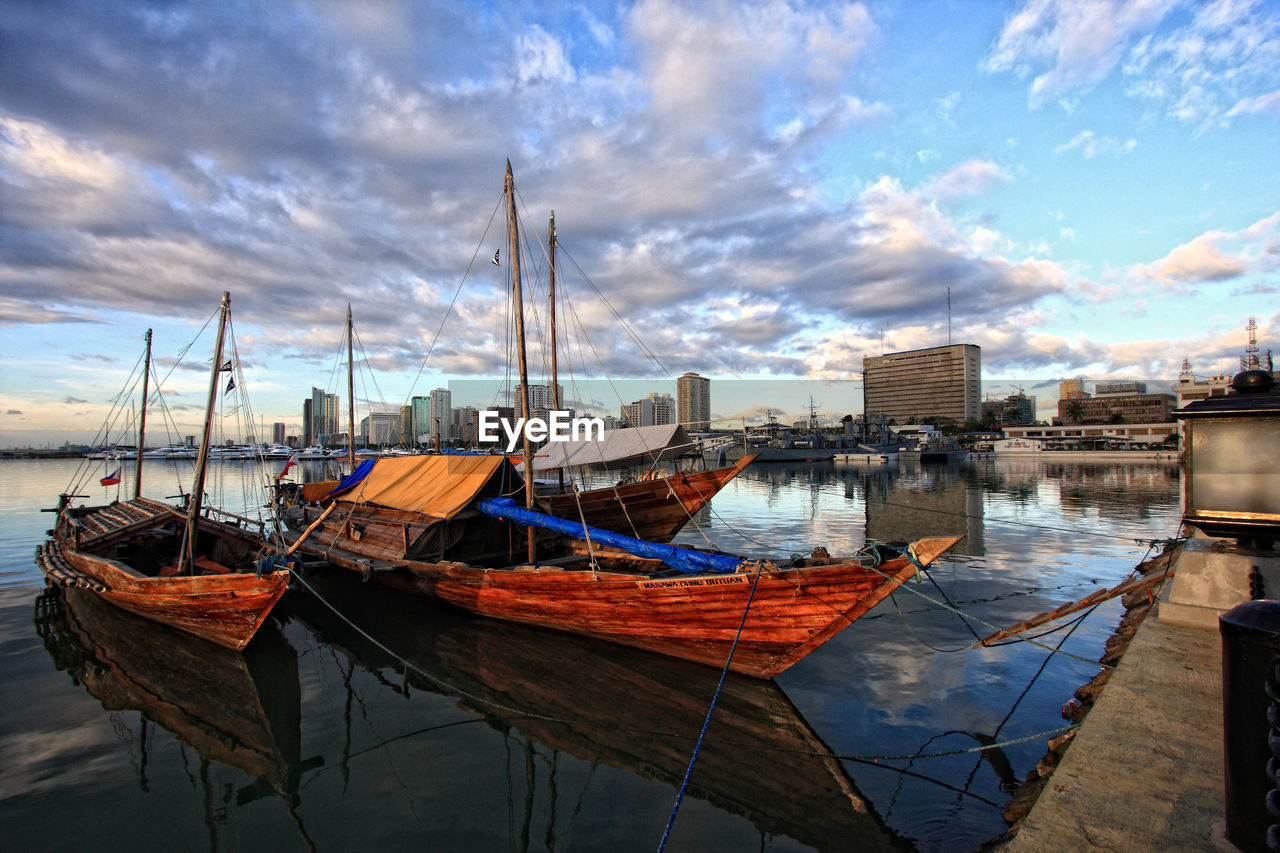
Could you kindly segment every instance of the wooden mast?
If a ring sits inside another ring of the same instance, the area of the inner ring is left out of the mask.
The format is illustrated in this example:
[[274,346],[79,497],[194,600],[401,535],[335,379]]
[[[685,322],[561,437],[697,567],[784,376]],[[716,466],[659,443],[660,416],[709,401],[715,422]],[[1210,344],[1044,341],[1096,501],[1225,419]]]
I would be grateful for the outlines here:
[[346,331],[348,355],[348,451],[349,473],[355,469],[354,429],[354,390],[353,367],[353,327],[351,306],[348,302],[346,318]]
[[145,336],[145,346],[144,369],[138,438],[136,453],[134,498],[141,497],[141,475],[145,445],[145,432],[147,405],[149,388],[148,384],[150,367],[152,340],[152,329],[148,329]]
[[[553,411],[560,411],[561,403],[558,380],[557,352],[558,348],[556,322],[556,268],[555,263],[557,242],[554,211],[550,212],[548,241],[549,257],[549,292],[550,312],[549,316],[551,377],[552,385]],[[557,468],[560,493],[565,491],[564,468]]]
[[223,292],[217,336],[212,366],[202,438],[196,464],[195,478],[189,503],[185,535],[184,568],[188,574],[194,574],[197,532],[202,503],[206,469],[212,434],[212,423],[222,365],[222,354],[230,302],[229,292]]
[[[525,342],[517,210],[514,195],[514,181],[509,158],[506,162],[504,190],[507,197],[510,260],[512,272],[514,308],[520,379],[520,408],[524,426],[528,425],[530,415],[528,391],[528,375]],[[532,484],[534,475],[532,451],[527,430],[522,430],[523,442],[525,507],[530,510],[534,505]],[[527,530],[528,562],[533,563],[536,558],[534,531],[531,526]]]

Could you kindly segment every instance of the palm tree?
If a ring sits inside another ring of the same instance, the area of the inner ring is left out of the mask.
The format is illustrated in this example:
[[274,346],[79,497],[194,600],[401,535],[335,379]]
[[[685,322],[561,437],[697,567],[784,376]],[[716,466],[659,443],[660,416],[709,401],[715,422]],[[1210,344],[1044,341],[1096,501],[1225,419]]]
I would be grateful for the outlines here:
[[1082,422],[1083,418],[1084,406],[1081,400],[1077,399],[1071,399],[1066,402],[1064,409],[1067,418],[1072,422],[1078,424]]

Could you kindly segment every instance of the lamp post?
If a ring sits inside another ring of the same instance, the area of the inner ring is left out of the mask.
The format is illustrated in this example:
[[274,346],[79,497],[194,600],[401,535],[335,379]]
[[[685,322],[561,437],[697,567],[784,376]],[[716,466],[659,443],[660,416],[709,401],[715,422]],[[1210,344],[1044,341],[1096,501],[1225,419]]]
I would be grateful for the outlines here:
[[1172,414],[1185,423],[1184,521],[1215,537],[1236,538],[1243,547],[1271,549],[1280,538],[1280,399],[1273,376],[1265,370],[1251,370],[1236,374],[1231,383],[1234,394],[1215,396],[1191,403]]
[[[1185,423],[1184,521],[1218,540],[1197,540],[1202,546],[1182,552],[1169,602],[1161,605],[1161,620],[1180,621],[1193,612],[1230,607],[1218,619],[1222,644],[1225,831],[1228,840],[1245,852],[1274,850],[1280,837],[1280,779],[1270,770],[1280,762],[1280,666],[1280,582],[1280,556],[1273,550],[1280,537],[1280,397],[1271,372],[1253,369],[1237,374],[1230,384],[1235,393],[1196,401],[1172,414]],[[1221,540],[1235,538],[1234,548]]]

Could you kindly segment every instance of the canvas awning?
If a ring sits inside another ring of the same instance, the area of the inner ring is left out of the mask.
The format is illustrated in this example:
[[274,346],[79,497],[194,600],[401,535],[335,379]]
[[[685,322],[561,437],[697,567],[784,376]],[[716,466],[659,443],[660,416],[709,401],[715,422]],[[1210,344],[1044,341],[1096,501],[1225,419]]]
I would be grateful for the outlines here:
[[458,514],[492,482],[497,483],[487,494],[509,494],[522,483],[521,478],[505,457],[484,455],[433,455],[378,459],[366,476],[343,491],[328,495],[356,503],[363,503],[408,510],[435,517],[448,519]]
[[553,441],[538,450],[533,462],[535,471],[587,465],[604,465],[617,468],[671,459],[693,451],[695,444],[681,425],[657,425],[604,431],[602,440],[585,440]]

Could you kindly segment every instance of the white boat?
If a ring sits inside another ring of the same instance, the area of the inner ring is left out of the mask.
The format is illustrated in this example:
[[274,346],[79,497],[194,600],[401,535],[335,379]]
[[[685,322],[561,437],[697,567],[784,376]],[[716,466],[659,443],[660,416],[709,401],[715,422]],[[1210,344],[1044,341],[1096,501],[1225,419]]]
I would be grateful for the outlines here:
[[896,459],[896,454],[864,452],[849,452],[835,455],[832,460],[838,464],[886,464]]
[[199,454],[196,448],[183,445],[172,445],[167,447],[144,451],[144,459],[158,459],[162,460],[173,459],[186,459],[195,460]]

